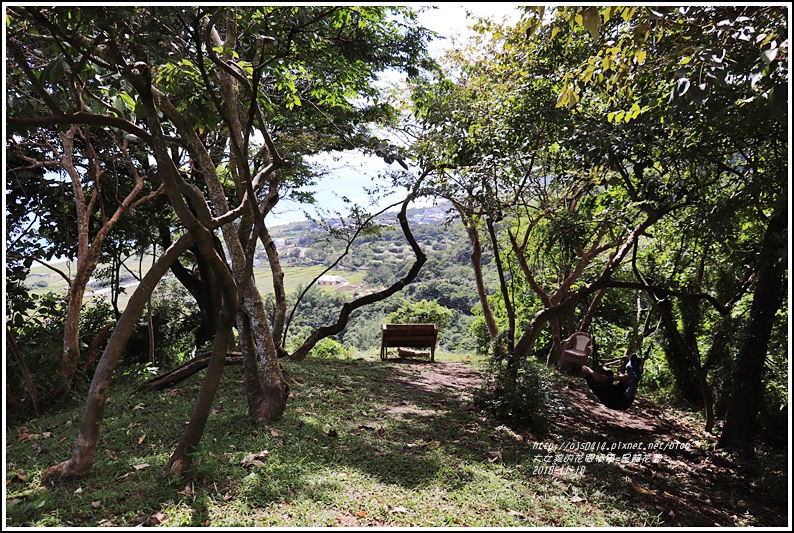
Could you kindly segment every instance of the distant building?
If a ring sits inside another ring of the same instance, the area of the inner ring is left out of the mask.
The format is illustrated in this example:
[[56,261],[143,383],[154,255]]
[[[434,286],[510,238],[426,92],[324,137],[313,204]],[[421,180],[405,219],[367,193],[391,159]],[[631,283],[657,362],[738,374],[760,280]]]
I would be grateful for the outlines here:
[[335,287],[343,285],[348,284],[347,280],[341,276],[332,276],[328,275],[326,276],[322,276],[318,279],[317,284],[320,287]]

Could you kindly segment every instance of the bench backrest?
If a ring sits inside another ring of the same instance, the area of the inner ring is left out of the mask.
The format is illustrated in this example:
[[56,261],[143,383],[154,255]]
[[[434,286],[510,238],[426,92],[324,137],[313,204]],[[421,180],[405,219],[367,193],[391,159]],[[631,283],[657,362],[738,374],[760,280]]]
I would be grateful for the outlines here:
[[437,324],[429,323],[424,323],[420,324],[382,324],[382,334],[386,337],[403,337],[426,336],[437,336],[438,328]]

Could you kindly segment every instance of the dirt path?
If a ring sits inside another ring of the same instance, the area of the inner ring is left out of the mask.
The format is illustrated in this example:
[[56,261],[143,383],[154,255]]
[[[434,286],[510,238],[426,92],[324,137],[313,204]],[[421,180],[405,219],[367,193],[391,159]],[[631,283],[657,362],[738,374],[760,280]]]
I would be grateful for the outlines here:
[[[582,380],[555,374],[551,382],[551,425],[545,433],[522,432],[526,453],[555,453],[585,459],[590,455],[581,477],[582,485],[588,489],[620,495],[633,505],[643,508],[669,526],[787,526],[787,467],[784,453],[761,454],[758,459],[738,461],[732,456],[716,449],[716,436],[702,432],[702,424],[687,413],[660,405],[639,396],[628,411],[614,411],[601,406]],[[398,379],[404,382],[406,393],[419,394],[431,402],[434,391],[444,390],[447,397],[453,396],[464,406],[470,406],[472,395],[482,384],[482,375],[472,366],[464,363],[446,362],[431,365],[404,360],[407,373]],[[504,423],[490,418],[495,426]]]

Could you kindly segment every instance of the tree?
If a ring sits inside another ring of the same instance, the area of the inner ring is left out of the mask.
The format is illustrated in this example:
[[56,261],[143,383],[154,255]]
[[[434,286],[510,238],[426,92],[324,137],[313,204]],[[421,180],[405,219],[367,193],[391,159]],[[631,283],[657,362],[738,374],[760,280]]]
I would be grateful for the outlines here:
[[[183,232],[147,274],[119,320],[95,375],[81,432],[72,460],[53,468],[51,473],[84,474],[92,462],[109,376],[129,332],[129,324],[159,278],[189,246],[194,246],[219,285],[214,343],[195,411],[164,472],[176,476],[189,466],[191,451],[201,438],[235,324],[241,340],[250,417],[257,422],[281,416],[289,390],[278,366],[276,342],[251,272],[257,239],[273,251],[264,219],[281,196],[300,185],[288,168],[292,157],[299,165],[304,151],[327,149],[334,141],[351,147],[371,145],[374,137],[352,122],[368,113],[371,119],[388,118],[389,106],[377,101],[376,73],[395,66],[414,73],[423,63],[425,30],[399,23],[416,15],[409,9],[373,7],[265,7],[257,8],[18,8],[11,14],[16,39],[50,43],[52,55],[62,54],[72,80],[91,89],[85,93],[88,103],[42,115],[24,101],[10,121],[14,127],[52,126],[73,128],[89,123],[134,144],[141,156],[137,163],[149,174],[159,176],[178,223],[174,229]],[[326,123],[325,132],[335,128],[341,134],[315,143],[293,142],[299,121],[313,114],[308,124]],[[216,245],[215,229],[221,229],[229,264]],[[411,280],[407,277],[381,296],[387,297]],[[53,85],[56,93],[66,92],[55,75]],[[305,344],[308,348],[324,335],[320,332]],[[351,103],[357,98],[366,102],[362,107]],[[349,122],[330,124],[338,116]],[[38,91],[40,98],[46,100],[49,92]],[[274,283],[282,283],[274,270]]]
[[[758,352],[765,351],[773,318],[781,303],[783,287],[778,282],[781,268],[769,259],[785,229],[779,224],[787,163],[784,123],[787,113],[788,64],[787,13],[781,6],[700,6],[696,7],[626,8],[617,7],[562,10],[558,33],[566,26],[584,26],[594,39],[606,41],[603,47],[570,73],[558,104],[574,106],[594,84],[604,82],[611,94],[607,102],[624,106],[608,113],[610,122],[643,122],[642,116],[655,117],[644,130],[671,129],[669,137],[682,140],[669,150],[691,165],[690,179],[703,185],[701,197],[691,196],[684,181],[670,183],[692,199],[699,238],[706,249],[719,246],[725,240],[703,241],[703,227],[707,228],[706,239],[742,223],[743,233],[758,236],[750,247],[759,250],[760,261],[739,259],[746,269],[740,280],[757,279],[756,294],[765,293],[764,301],[755,301],[750,320],[759,336],[749,343],[745,333],[738,351],[736,370],[738,382],[733,390],[727,434],[722,440],[724,446],[746,446],[762,389],[760,385],[764,359]],[[700,373],[694,335],[699,319],[689,310],[688,331],[681,335],[668,315],[668,329]],[[723,296],[728,308],[741,300],[751,283],[734,283],[734,292]],[[619,15],[626,24],[619,24],[615,33],[605,32],[603,25]],[[699,377],[704,396],[708,394],[704,376]]]
[[[130,154],[128,140],[117,142],[113,136],[99,133],[115,145],[110,151],[95,148],[94,132],[87,128],[74,125],[65,130],[56,132],[59,144],[44,134],[40,148],[43,153],[50,152],[53,159],[38,160],[27,157],[31,147],[21,146],[12,137],[10,149],[16,151],[18,157],[27,159],[22,167],[11,169],[17,177],[28,175],[18,171],[34,168],[49,168],[52,172],[57,164],[68,178],[71,185],[72,214],[74,218],[76,234],[69,239],[77,246],[64,251],[76,259],[75,275],[71,276],[56,268],[50,267],[61,275],[69,284],[69,297],[64,332],[63,350],[54,390],[49,393],[54,400],[62,402],[70,395],[72,383],[80,356],[80,312],[87,285],[98,264],[105,240],[116,225],[131,210],[161,193],[162,189],[152,188],[146,177],[139,172]],[[64,108],[53,101],[30,68],[19,68],[25,76],[16,91],[33,93],[46,103],[51,116],[62,114]],[[10,47],[18,66],[31,60],[13,38]],[[114,187],[116,196],[120,201],[108,201],[103,190],[105,186]],[[112,157],[126,162],[127,168],[116,168]],[[76,144],[83,146],[83,155],[78,155]],[[86,157],[85,167],[79,160]],[[21,186],[28,189],[32,184],[28,183]],[[39,219],[39,224],[49,221]],[[125,178],[127,183],[118,183]]]

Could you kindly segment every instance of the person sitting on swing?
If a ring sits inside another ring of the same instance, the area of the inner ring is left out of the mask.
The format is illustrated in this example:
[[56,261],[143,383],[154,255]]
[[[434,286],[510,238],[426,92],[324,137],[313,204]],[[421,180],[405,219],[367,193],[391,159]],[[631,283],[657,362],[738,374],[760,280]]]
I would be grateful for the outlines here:
[[585,365],[581,368],[580,376],[585,378],[588,386],[606,408],[617,410],[625,410],[629,408],[634,400],[642,371],[642,360],[633,353],[625,367],[625,374],[614,375],[614,371],[606,370],[604,374]]

